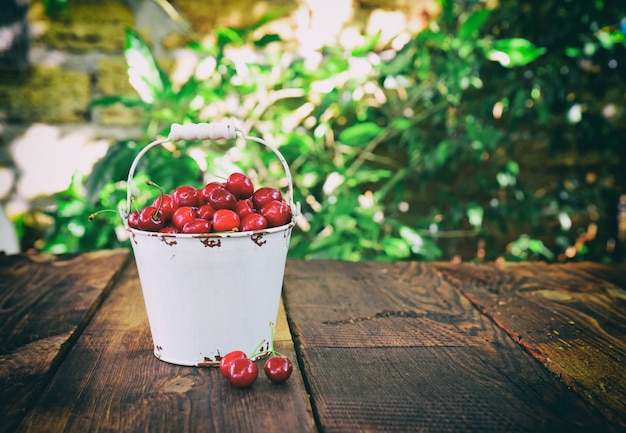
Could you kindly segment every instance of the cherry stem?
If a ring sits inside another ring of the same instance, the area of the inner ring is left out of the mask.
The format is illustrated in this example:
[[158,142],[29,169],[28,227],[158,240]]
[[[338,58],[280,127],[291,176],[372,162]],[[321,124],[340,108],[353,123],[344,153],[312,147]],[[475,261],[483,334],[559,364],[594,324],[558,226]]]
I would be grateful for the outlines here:
[[146,180],[146,185],[157,187],[161,194],[159,204],[155,212],[151,217],[153,221],[157,221],[157,216],[159,213],[163,204],[164,198],[164,192],[162,188],[157,184],[154,182],[150,180]]
[[226,177],[211,173],[210,175],[214,178],[218,179],[222,181],[225,181],[229,179]]
[[266,351],[262,351],[260,350],[262,346],[266,343],[266,340],[264,338],[255,348],[251,354],[250,357],[250,359],[256,359],[254,358],[259,357],[263,354],[267,352]]
[[88,220],[91,221],[93,221],[100,213],[107,212],[113,212],[117,213],[118,212],[112,209],[104,209],[93,213],[88,216]]
[[270,343],[270,347],[269,349],[274,356],[285,356],[279,352],[276,351],[274,347],[275,327],[274,323],[270,321],[271,337]]
[[260,342],[251,354],[250,359],[254,359],[266,354],[270,354],[274,356],[279,356],[284,357],[284,355],[274,349],[274,345],[275,327],[273,322],[270,322],[270,339],[268,343],[268,349],[264,350],[260,350],[261,348],[267,341],[264,339]]

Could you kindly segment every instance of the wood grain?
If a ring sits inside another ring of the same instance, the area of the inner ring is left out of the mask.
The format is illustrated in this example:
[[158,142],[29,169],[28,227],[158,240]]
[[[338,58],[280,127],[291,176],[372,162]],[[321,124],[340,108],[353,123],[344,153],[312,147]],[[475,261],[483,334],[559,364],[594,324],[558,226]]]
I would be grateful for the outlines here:
[[[44,392],[38,403],[23,421],[18,431],[25,432],[55,431],[100,432],[122,431],[127,432],[264,432],[279,431],[307,433],[315,430],[311,410],[297,363],[292,377],[285,384],[273,385],[262,375],[249,389],[238,389],[231,386],[215,367],[202,368],[177,366],[160,361],[153,355],[153,347],[135,265],[126,270],[119,285],[114,288]],[[296,357],[284,316],[277,323],[276,348],[295,361]]]
[[289,261],[285,281],[285,305],[320,429],[326,432],[378,431],[469,432],[571,432],[620,431],[616,425],[607,423],[602,415],[584,399],[570,390],[527,353],[489,318],[483,315],[453,286],[446,281],[434,265],[418,263],[346,263],[330,261]]
[[468,298],[516,341],[566,384],[582,395],[606,414],[626,428],[626,330],[626,267],[588,264],[549,265],[544,263],[486,265],[460,264],[438,264],[437,266]]
[[78,256],[20,255],[0,256],[0,404],[3,416],[0,432],[11,431],[28,410],[100,303],[129,257],[129,252],[124,250],[88,253]]

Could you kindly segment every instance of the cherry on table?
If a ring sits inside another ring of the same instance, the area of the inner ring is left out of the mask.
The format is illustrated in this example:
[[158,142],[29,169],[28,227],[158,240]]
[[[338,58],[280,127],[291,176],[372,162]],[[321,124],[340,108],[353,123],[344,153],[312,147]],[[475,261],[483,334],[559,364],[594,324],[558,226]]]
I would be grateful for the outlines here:
[[252,385],[258,377],[258,366],[250,358],[240,358],[233,361],[228,368],[228,379],[231,385],[240,388],[246,388]]
[[289,379],[291,375],[293,370],[293,366],[291,362],[287,357],[283,356],[271,356],[265,363],[264,367],[264,371],[267,377],[274,383],[282,383]]
[[247,358],[246,353],[240,350],[235,350],[228,353],[221,358],[219,367],[221,375],[228,378],[228,370],[231,363],[238,359],[243,359]]

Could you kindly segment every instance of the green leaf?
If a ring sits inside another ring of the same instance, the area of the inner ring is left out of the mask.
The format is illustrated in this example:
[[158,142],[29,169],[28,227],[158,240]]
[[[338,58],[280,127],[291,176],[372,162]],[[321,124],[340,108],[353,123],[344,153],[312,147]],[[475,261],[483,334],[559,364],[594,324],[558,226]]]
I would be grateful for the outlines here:
[[118,181],[127,179],[129,168],[135,156],[139,151],[139,145],[133,142],[118,141],[110,147],[104,157],[99,160],[93,167],[91,172],[84,183],[88,199],[91,203],[95,203],[100,192],[109,181]]
[[364,35],[364,42],[360,45],[353,48],[351,54],[356,57],[364,56],[371,52],[380,39],[382,32],[380,29],[378,32],[372,35]]
[[265,34],[259,39],[254,41],[254,45],[257,47],[261,48],[266,46],[273,42],[281,42],[282,38],[277,34]]
[[508,68],[525,65],[533,61],[547,51],[545,47],[538,47],[528,40],[521,38],[511,38],[494,41],[491,46],[486,51],[485,55],[490,60],[499,62],[503,66]]
[[413,229],[407,226],[401,226],[399,232],[403,240],[405,240],[411,247],[411,251],[412,253],[421,257],[426,260],[436,260],[442,256],[442,252],[435,243],[430,240],[425,238]]
[[[405,73],[407,71],[412,69],[415,58],[416,50],[415,40],[406,44],[395,56],[391,61],[381,63],[379,67],[383,75],[389,75],[393,76]],[[428,51],[424,50],[422,51],[426,52]]]
[[529,259],[529,253],[542,256],[549,260],[553,260],[555,256],[553,252],[545,246],[545,245],[540,239],[534,239],[524,233],[523,235],[518,236],[520,237],[509,244],[508,249],[513,257],[523,259]]
[[454,20],[454,12],[455,0],[440,0],[442,7],[444,22],[447,26],[452,27]]
[[149,48],[136,32],[127,28],[126,35],[126,46],[124,54],[126,59],[129,79],[130,84],[134,87],[143,101],[147,103],[154,103],[155,101],[164,99],[171,92],[171,84],[168,78],[158,66]]
[[289,12],[288,8],[282,8],[272,7],[264,14],[250,26],[245,29],[251,31],[256,30],[262,27],[271,22],[283,17],[288,16]]
[[347,128],[340,133],[339,137],[339,141],[344,144],[351,146],[359,146],[367,143],[385,130],[378,125],[372,122],[366,122],[364,123],[358,123],[355,125]]
[[390,237],[386,237],[381,240],[380,246],[388,257],[393,260],[404,259],[408,258],[411,254],[411,250],[409,244],[403,239],[396,238]]
[[458,37],[463,40],[467,40],[475,36],[478,31],[484,24],[490,15],[492,11],[491,9],[486,9],[486,8],[470,14],[460,26],[458,33]]
[[[176,95],[176,99],[179,104],[184,103],[186,107],[190,108],[187,103],[198,96],[200,92],[201,83],[192,76],[189,80],[182,85],[180,89]],[[178,124],[183,119],[176,119]]]
[[403,131],[407,129],[411,126],[411,124],[410,120],[406,118],[399,117],[397,118],[393,118],[390,126],[398,130]]
[[231,43],[243,43],[243,35],[239,32],[234,29],[223,27],[218,27],[214,30],[217,40],[218,46],[222,48],[227,45]]
[[97,98],[90,102],[90,107],[101,106],[110,106],[118,103],[122,105],[127,108],[146,108],[150,105],[145,103],[142,99],[135,96],[104,96],[106,97]]
[[55,19],[61,16],[69,17],[69,0],[43,0],[44,7],[47,15],[51,18]]
[[177,157],[168,152],[160,155],[153,154],[151,159],[144,165],[145,172],[149,178],[159,184],[163,189],[172,191],[177,187],[181,185],[201,186],[202,173],[196,161],[191,157],[187,155],[181,155]]
[[354,187],[366,183],[374,183],[387,178],[391,177],[392,173],[390,170],[380,169],[376,169],[362,168],[356,171],[352,177],[347,180],[348,186]]
[[469,223],[475,228],[480,228],[482,225],[484,213],[484,210],[478,203],[472,202],[467,205],[466,213]]
[[518,176],[520,171],[519,164],[515,161],[512,160],[507,162],[506,167],[507,172],[514,176]]
[[439,166],[444,166],[445,164],[452,155],[455,149],[452,147],[450,142],[446,141],[442,141],[437,147],[435,151],[436,159]]

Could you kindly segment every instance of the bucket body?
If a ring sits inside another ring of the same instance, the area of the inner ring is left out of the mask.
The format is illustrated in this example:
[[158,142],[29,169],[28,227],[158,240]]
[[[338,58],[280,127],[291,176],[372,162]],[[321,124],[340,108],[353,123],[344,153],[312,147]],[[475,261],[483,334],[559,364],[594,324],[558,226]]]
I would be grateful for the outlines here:
[[130,235],[154,346],[154,355],[161,360],[178,365],[195,366],[218,365],[221,357],[233,350],[241,350],[249,355],[264,340],[268,343],[272,337],[270,323],[276,323],[290,238],[294,222],[287,225],[261,231],[195,235],[153,233],[129,228]]

